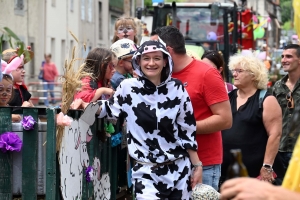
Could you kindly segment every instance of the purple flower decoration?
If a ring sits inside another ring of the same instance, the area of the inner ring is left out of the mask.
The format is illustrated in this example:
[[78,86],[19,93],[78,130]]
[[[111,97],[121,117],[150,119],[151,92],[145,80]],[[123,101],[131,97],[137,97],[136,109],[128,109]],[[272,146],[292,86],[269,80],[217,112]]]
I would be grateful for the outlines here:
[[20,151],[22,147],[22,141],[16,133],[12,132],[6,132],[0,135],[0,149],[5,153],[7,151]]
[[34,125],[36,122],[33,118],[33,117],[29,115],[30,116],[24,116],[21,122],[22,125],[25,130],[30,130],[34,129]]
[[89,166],[86,170],[86,181],[89,182],[93,181],[93,170],[94,170],[92,166]]

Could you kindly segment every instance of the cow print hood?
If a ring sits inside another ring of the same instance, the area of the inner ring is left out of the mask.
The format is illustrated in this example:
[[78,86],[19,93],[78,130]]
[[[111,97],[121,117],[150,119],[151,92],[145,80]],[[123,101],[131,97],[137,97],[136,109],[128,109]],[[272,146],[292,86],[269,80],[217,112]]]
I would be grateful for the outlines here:
[[151,40],[147,41],[144,42],[138,49],[134,55],[132,59],[132,64],[134,69],[136,73],[139,77],[142,77],[147,79],[141,69],[140,65],[140,61],[141,55],[146,53],[158,51],[162,51],[165,56],[167,56],[168,60],[168,61],[165,67],[163,68],[162,73],[161,85],[165,84],[167,82],[171,79],[173,64],[172,58],[171,57],[166,48],[166,46],[164,42],[159,38],[158,41]]

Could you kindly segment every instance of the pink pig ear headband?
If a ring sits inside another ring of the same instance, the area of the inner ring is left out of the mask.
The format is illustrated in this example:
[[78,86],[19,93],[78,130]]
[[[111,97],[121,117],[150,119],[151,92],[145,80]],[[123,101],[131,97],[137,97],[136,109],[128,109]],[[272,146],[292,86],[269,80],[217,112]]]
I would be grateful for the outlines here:
[[4,60],[1,60],[1,68],[2,74],[6,74],[11,76],[12,78],[11,72],[17,69],[23,61],[24,57],[22,54],[20,57],[16,56],[11,58],[7,64]]

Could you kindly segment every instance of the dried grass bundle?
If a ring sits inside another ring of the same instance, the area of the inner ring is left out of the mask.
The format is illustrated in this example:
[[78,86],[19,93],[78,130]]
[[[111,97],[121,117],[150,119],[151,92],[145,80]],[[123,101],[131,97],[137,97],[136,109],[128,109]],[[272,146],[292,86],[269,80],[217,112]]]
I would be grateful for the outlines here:
[[[64,74],[61,79],[62,79],[62,95],[61,112],[65,115],[67,114],[71,104],[73,101],[75,93],[82,87],[81,78],[85,76],[90,76],[91,74],[83,71],[85,64],[84,62],[81,66],[80,66],[78,70],[74,68],[74,64],[78,61],[83,59],[77,58],[75,58],[76,50],[76,46],[74,46],[72,50],[72,53],[70,62],[69,63],[66,59],[64,66]],[[62,139],[64,132],[64,126],[59,126],[58,124],[57,128],[56,141],[56,150],[59,151],[61,144]],[[72,32],[70,31],[71,34],[78,43],[78,40]]]

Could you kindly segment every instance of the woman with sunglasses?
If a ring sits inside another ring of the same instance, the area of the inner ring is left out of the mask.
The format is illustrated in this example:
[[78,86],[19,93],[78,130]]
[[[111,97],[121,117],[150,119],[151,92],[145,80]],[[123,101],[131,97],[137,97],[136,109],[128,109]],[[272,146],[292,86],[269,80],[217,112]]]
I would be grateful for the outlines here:
[[82,67],[84,72],[81,78],[82,86],[81,90],[74,95],[74,99],[81,99],[85,102],[93,102],[102,99],[106,99],[110,97],[114,92],[110,87],[110,80],[113,75],[115,71],[113,61],[113,55],[111,51],[105,48],[93,48],[88,54]]
[[238,88],[229,93],[231,107],[233,119],[232,128],[222,131],[223,147],[223,161],[221,171],[221,182],[225,180],[228,167],[231,163],[231,158],[230,149],[241,149],[242,153],[242,159],[248,171],[249,177],[257,177],[264,181],[272,183],[276,180],[273,171],[277,174],[276,184],[280,184],[283,177],[283,167],[277,154],[281,135],[282,116],[280,107],[275,97],[268,93],[262,93],[261,90],[267,89],[268,75],[267,70],[263,62],[258,59],[253,55],[242,56],[241,54],[230,57],[229,68],[232,72],[234,80],[234,85]]

